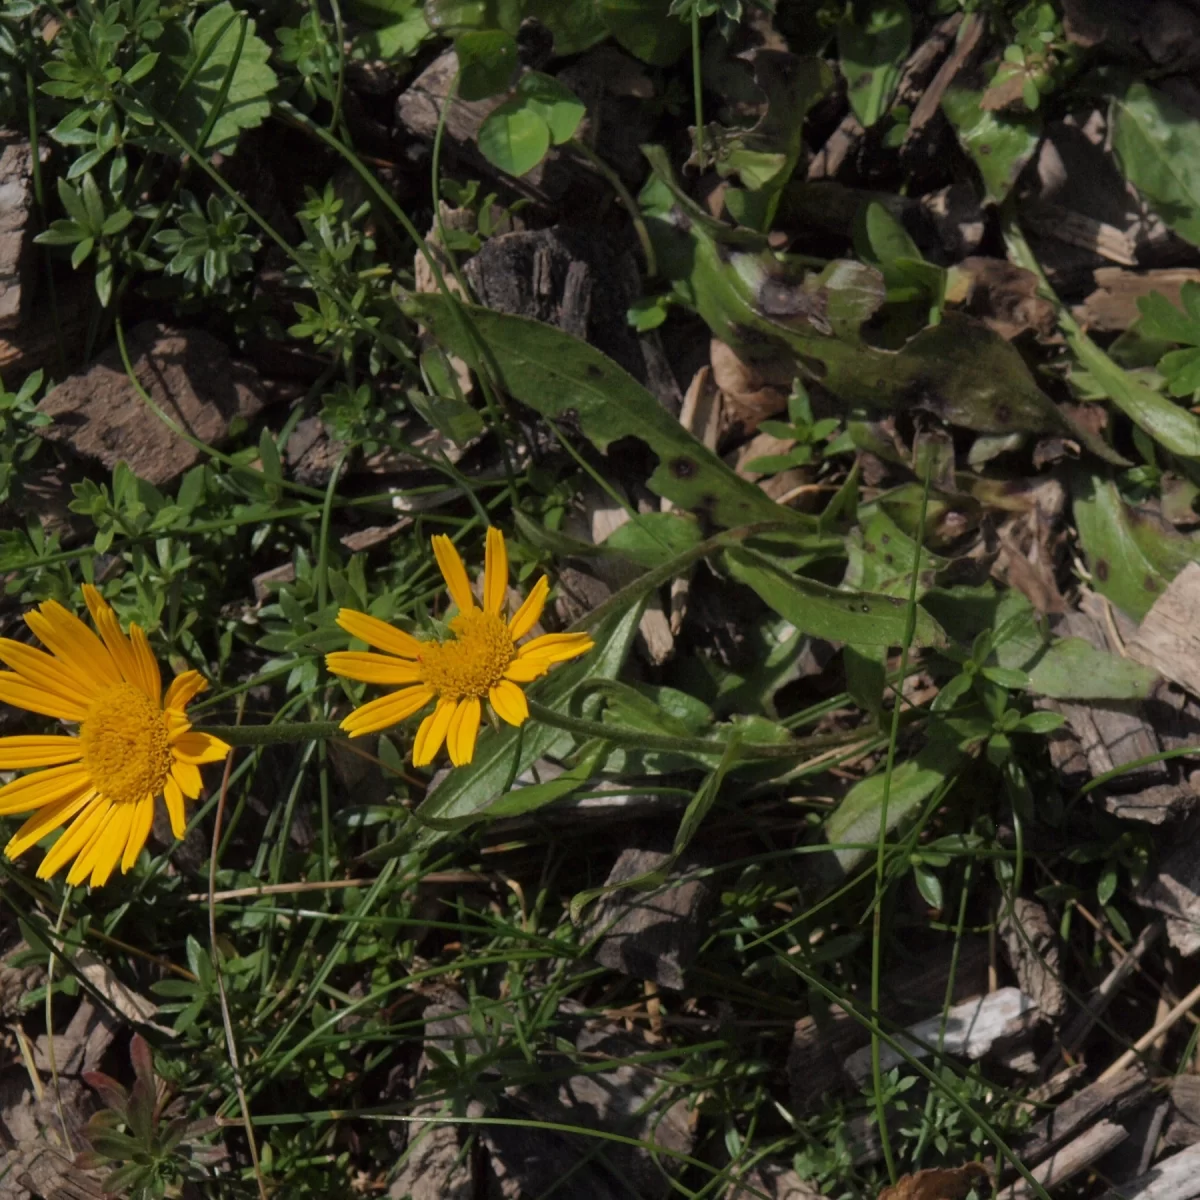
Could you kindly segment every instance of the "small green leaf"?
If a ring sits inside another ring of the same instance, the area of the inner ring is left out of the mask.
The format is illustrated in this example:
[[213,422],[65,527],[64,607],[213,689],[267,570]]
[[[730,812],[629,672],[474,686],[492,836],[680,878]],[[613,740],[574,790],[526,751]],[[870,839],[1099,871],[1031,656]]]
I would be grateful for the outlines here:
[[943,889],[939,877],[927,865],[917,863],[914,867],[914,880],[921,896],[931,907],[940,911],[944,905]]
[[454,42],[461,70],[459,89],[462,99],[469,102],[480,100],[507,90],[518,67],[518,52],[516,40],[511,34],[497,29],[464,32]]
[[980,104],[981,92],[951,87],[943,98],[942,107],[957,133],[960,142],[977,167],[985,185],[987,199],[999,203],[1008,195],[1024,167],[1032,156],[1040,140],[1040,123],[1035,116],[1023,120],[983,109]]
[[527,106],[543,118],[549,128],[552,142],[558,146],[573,137],[586,113],[586,107],[572,91],[553,77],[534,71],[529,71],[519,79],[516,89],[518,96],[523,98]]
[[1141,315],[1138,325],[1138,331],[1146,337],[1193,346],[1200,346],[1200,322],[1170,302],[1166,296],[1158,292],[1152,292],[1148,295],[1138,299],[1137,305]]
[[551,131],[544,118],[518,98],[503,103],[485,118],[478,133],[478,142],[481,153],[497,168],[518,177],[528,173],[540,164],[551,145]]
[[657,66],[669,66],[676,62],[689,45],[689,28],[669,11],[671,0],[595,0],[597,14],[613,37],[628,51],[649,64]]
[[847,83],[847,97],[855,114],[864,127],[870,128],[886,113],[891,102],[912,37],[912,20],[907,0],[858,0],[838,28],[838,45],[842,71]]

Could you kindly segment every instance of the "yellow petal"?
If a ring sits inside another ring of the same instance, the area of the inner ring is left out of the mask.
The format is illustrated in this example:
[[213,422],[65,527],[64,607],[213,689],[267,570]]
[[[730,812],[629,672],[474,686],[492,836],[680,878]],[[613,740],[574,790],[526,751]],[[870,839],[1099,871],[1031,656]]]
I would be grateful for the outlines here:
[[594,647],[594,643],[587,633],[557,633],[544,635],[534,639],[518,649],[518,658],[532,656],[543,659],[552,664],[569,660],[589,651]]
[[171,775],[182,791],[184,795],[190,799],[197,799],[203,789],[202,777],[198,767],[191,763],[176,760],[172,766]]
[[207,684],[198,671],[188,670],[174,677],[168,688],[162,703],[164,710],[174,709],[181,712],[195,696],[207,689]]
[[539,678],[547,673],[551,665],[549,661],[536,655],[513,660],[505,670],[503,677],[516,683],[528,683]]
[[127,873],[134,865],[149,836],[153,824],[154,806],[154,798],[148,795],[134,807],[135,810],[121,863],[123,873]]
[[497,528],[492,526],[487,529],[486,541],[483,597],[485,611],[494,615],[502,615],[506,603],[509,569],[504,534]]
[[140,672],[131,644],[122,632],[114,612],[94,586],[84,583],[83,588],[84,598],[95,625],[124,680],[137,686]]
[[461,701],[452,716],[447,735],[447,745],[452,763],[456,766],[466,765],[472,760],[481,717],[481,700],[473,695]]
[[0,770],[6,770],[60,765],[79,761],[83,755],[82,744],[78,738],[70,736],[38,735],[20,735],[0,739]]
[[435,758],[445,739],[451,719],[458,706],[458,700],[444,696],[438,703],[433,713],[426,717],[420,725],[414,745],[412,759],[413,765],[419,767],[427,765]]
[[97,794],[80,812],[47,853],[36,873],[38,878],[49,879],[64,865],[78,854],[87,844],[94,832],[113,807],[111,801]]
[[461,558],[451,539],[445,535],[435,535],[431,540],[436,559],[452,599],[460,613],[468,613],[476,609],[466,570]]
[[10,639],[0,638],[0,660],[30,684],[51,694],[68,704],[79,703],[86,705],[95,697],[99,689],[87,682],[81,684],[73,673],[55,658],[38,649]]
[[223,761],[230,752],[230,746],[214,736],[196,732],[186,732],[172,739],[171,746],[174,757],[179,761],[195,764],[202,764]]
[[0,701],[30,711],[72,722],[81,722],[87,714],[87,704],[81,699],[71,701],[30,683],[21,676],[10,672],[0,672]]
[[182,792],[175,780],[169,776],[164,783],[164,798],[170,819],[173,834],[177,839],[181,839],[185,836],[187,823],[184,797]]
[[94,888],[105,884],[125,851],[137,805],[130,803],[122,803],[113,806],[111,816],[93,836],[91,841],[78,857],[67,877],[68,883],[77,884],[90,874],[90,886]]
[[390,685],[400,685],[418,683],[421,677],[420,666],[412,661],[368,652],[340,651],[326,655],[326,668],[335,675],[365,682]]
[[507,723],[518,727],[523,724],[529,715],[528,703],[524,693],[516,684],[507,680],[502,680],[489,690],[489,701],[494,711]]
[[351,635],[378,649],[401,658],[414,659],[421,653],[421,643],[408,633],[373,616],[343,607],[339,611],[337,622],[340,627]]
[[73,793],[81,787],[91,785],[90,774],[84,766],[77,764],[70,764],[37,771],[14,780],[0,788],[0,815],[9,815],[29,811],[57,801]]
[[137,666],[138,677],[134,682],[158,705],[162,690],[160,670],[145,634],[139,625],[135,623],[130,626],[130,635],[134,660]]
[[509,622],[509,633],[515,643],[528,634],[540,618],[549,592],[549,580],[544,575],[535,585],[525,600]]
[[70,663],[96,681],[109,685],[121,682],[120,674],[111,656],[101,640],[84,622],[56,601],[48,600],[41,605],[39,610],[25,614],[25,623],[45,646],[61,660]]
[[95,798],[96,792],[92,786],[86,786],[53,804],[45,806],[30,816],[8,842],[4,853],[11,859],[15,859],[55,829],[63,825],[88,803]]
[[421,686],[403,689],[372,701],[353,710],[341,723],[341,728],[352,737],[358,737],[390,727],[412,716],[434,698],[435,692],[430,688]]

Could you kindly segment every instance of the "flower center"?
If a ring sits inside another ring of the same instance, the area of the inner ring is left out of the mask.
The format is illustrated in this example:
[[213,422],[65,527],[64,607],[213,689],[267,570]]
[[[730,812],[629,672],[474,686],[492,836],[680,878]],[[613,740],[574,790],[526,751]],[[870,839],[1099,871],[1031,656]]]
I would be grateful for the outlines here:
[[80,728],[79,736],[83,744],[84,761],[94,785],[102,795],[114,802],[138,802],[148,795],[158,796],[162,790],[172,765],[172,757],[164,712],[137,687],[123,682],[108,688],[90,706]]
[[422,669],[423,681],[441,696],[459,699],[472,696],[485,697],[491,687],[499,683],[516,653],[506,622],[499,616],[479,610],[456,616],[449,624],[455,638],[440,642],[424,643],[418,660]]

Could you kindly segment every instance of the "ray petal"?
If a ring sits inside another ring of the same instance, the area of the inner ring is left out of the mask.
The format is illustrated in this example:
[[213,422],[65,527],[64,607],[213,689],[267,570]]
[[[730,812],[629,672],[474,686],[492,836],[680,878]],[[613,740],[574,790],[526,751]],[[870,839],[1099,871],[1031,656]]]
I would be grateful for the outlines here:
[[512,682],[506,679],[489,689],[489,700],[493,709],[504,721],[513,726],[520,726],[529,718],[528,702],[522,689]]
[[94,888],[104,885],[121,859],[128,843],[130,830],[136,813],[137,804],[133,803],[122,803],[115,806],[111,817],[80,855],[68,876],[68,882],[77,882],[90,872],[89,885]]
[[86,680],[80,681],[75,673],[53,656],[35,648],[7,638],[0,638],[0,660],[29,683],[69,703],[89,703],[101,690]]
[[421,671],[419,664],[387,655],[354,651],[338,651],[326,655],[326,667],[332,674],[360,681],[388,685],[414,684],[420,681]]
[[137,666],[138,678],[134,681],[155,704],[159,704],[162,692],[161,673],[145,633],[140,626],[135,623],[130,625],[130,636],[133,656]]
[[199,797],[203,788],[202,777],[198,767],[191,763],[177,760],[172,764],[171,775],[186,797],[193,800]]
[[82,743],[77,737],[62,735],[20,735],[0,738],[0,770],[21,769],[65,764],[77,762],[83,757]]
[[47,853],[36,873],[38,878],[49,879],[64,865],[78,854],[88,842],[94,832],[113,807],[112,802],[97,794],[79,813]]
[[528,634],[540,618],[549,592],[549,579],[544,575],[534,586],[525,600],[509,622],[509,633],[515,643]]
[[338,625],[353,637],[357,638],[376,648],[401,658],[416,659],[421,652],[421,643],[410,634],[378,618],[352,609],[341,608],[337,620]]
[[60,800],[80,788],[91,784],[90,774],[85,767],[79,764],[70,764],[48,768],[19,777],[0,788],[0,815],[10,815],[29,811]]
[[131,644],[122,631],[115,613],[93,585],[83,584],[84,598],[95,625],[124,680],[137,686],[140,672]]
[[134,806],[134,813],[121,862],[122,873],[127,873],[134,865],[149,836],[153,822],[155,797],[148,795]]
[[427,704],[436,694],[431,687],[418,686],[403,689],[372,701],[353,710],[341,723],[341,727],[353,738],[386,729],[412,716]]
[[487,529],[483,595],[485,611],[498,616],[504,612],[507,595],[509,567],[504,535],[498,528],[492,526]]
[[452,718],[458,706],[458,700],[448,697],[442,697],[439,701],[433,713],[426,717],[419,728],[414,744],[412,759],[414,766],[421,767],[429,764],[436,756],[444,741]]
[[176,759],[186,763],[201,764],[223,761],[232,749],[227,743],[209,734],[194,732],[185,732],[172,739],[171,744],[173,754]]
[[587,633],[556,633],[543,635],[518,648],[518,658],[532,656],[546,660],[552,664],[567,661],[589,651],[594,647],[594,643]]
[[207,683],[197,670],[187,670],[174,677],[168,688],[162,703],[164,709],[173,709],[181,712],[194,697],[207,689]]
[[54,600],[42,602],[38,610],[27,613],[24,618],[27,625],[40,641],[62,661],[68,662],[100,683],[111,685],[121,681],[120,674],[110,654],[99,637],[76,615]]
[[481,702],[478,696],[472,696],[462,700],[453,714],[447,733],[447,746],[453,766],[467,765],[472,759],[480,723],[481,713]]
[[92,786],[85,786],[73,794],[69,794],[54,804],[45,806],[30,816],[7,843],[4,854],[11,859],[15,859],[54,830],[67,822],[97,795]]
[[537,656],[529,656],[513,660],[506,669],[503,677],[516,683],[529,683],[543,676],[549,671],[551,664],[548,660]]
[[182,792],[175,780],[169,776],[164,783],[164,797],[174,836],[178,839],[182,839],[185,835],[187,825],[185,800]]
[[86,717],[87,706],[82,699],[69,701],[40,687],[31,684],[21,676],[12,672],[0,672],[0,701],[19,708],[71,722],[80,722]]
[[431,540],[436,559],[452,599],[460,613],[465,614],[474,611],[476,607],[467,573],[461,557],[450,538],[445,535],[435,535]]

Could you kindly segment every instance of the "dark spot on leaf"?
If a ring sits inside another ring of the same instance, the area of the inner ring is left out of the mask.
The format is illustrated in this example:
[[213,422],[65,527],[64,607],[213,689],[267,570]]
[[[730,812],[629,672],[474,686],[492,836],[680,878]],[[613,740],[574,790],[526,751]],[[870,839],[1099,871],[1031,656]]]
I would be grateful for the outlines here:
[[899,597],[887,597],[887,600],[895,607],[906,607],[907,601]]
[[1012,420],[1012,413],[1010,407],[1006,404],[1001,404],[996,406],[994,413],[994,418],[997,424],[1004,425],[1010,424]]
[[689,458],[682,456],[671,461],[669,468],[674,476],[678,479],[685,480],[694,477],[697,471],[697,467],[694,461]]
[[857,605],[853,602],[848,602],[846,606],[848,611],[853,612],[857,612]]
[[597,365],[593,363],[588,363],[586,366],[586,373],[589,378],[595,379],[603,377],[603,370]]
[[1160,589],[1160,584],[1152,575],[1148,574],[1144,577],[1143,586],[1146,591],[1157,593]]
[[880,540],[882,544],[886,545],[890,543],[890,535],[885,533],[881,535]]
[[864,553],[873,554],[876,552],[877,548],[872,542],[864,541],[863,546]]
[[691,230],[692,226],[692,220],[682,209],[676,206],[672,211],[673,222],[678,229],[685,233]]
[[1095,562],[1094,571],[1097,578],[1102,582],[1106,582],[1109,578],[1110,568],[1107,560],[1099,559]]
[[860,611],[865,614],[869,614],[872,610],[870,604],[864,602],[860,607]]
[[887,565],[892,565],[894,561],[894,556],[890,553],[885,553],[883,556],[883,560]]
[[979,143],[976,148],[978,153],[984,156],[990,156],[993,148],[989,143]]
[[920,582],[923,587],[928,588],[933,587],[935,580],[935,573],[932,571],[921,572],[920,578]]

